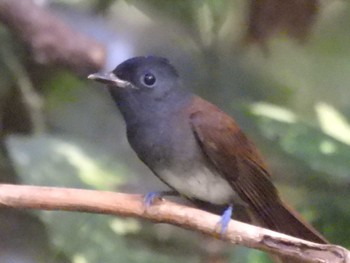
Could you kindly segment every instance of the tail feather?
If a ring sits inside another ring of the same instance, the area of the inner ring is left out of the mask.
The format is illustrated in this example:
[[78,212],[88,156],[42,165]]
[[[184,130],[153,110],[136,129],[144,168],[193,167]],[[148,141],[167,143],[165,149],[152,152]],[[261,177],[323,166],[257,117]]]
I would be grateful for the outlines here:
[[267,207],[264,214],[258,213],[253,213],[255,218],[263,226],[269,229],[313,242],[325,244],[329,243],[317,230],[304,220],[302,218],[296,211],[289,207],[281,201]]

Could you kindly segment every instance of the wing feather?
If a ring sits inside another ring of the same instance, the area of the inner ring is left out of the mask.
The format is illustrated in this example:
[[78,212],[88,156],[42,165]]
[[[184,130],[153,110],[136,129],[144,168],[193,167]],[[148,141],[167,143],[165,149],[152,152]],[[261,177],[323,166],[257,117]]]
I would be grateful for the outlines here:
[[270,174],[259,153],[254,145],[244,134],[234,120],[215,106],[197,97],[196,97],[189,112],[190,120],[194,134],[203,152],[215,167],[221,176],[227,180],[233,189],[248,206],[254,216],[262,226],[287,234],[295,236],[316,242],[323,243],[327,242],[312,226],[302,220],[300,216],[294,211],[284,205],[279,196],[275,187],[270,179]]

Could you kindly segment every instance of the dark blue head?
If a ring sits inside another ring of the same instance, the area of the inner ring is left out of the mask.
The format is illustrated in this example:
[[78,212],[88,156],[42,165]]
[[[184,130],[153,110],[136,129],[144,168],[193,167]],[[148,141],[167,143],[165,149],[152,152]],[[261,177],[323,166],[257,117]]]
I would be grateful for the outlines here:
[[127,123],[132,121],[143,120],[154,117],[157,115],[163,114],[178,110],[183,104],[190,97],[189,93],[181,89],[181,82],[178,74],[175,68],[171,65],[167,59],[161,57],[151,56],[146,57],[135,57],[127,60],[119,65],[111,72],[105,75],[97,74],[93,74],[88,77],[107,84],[111,95],[117,104]]

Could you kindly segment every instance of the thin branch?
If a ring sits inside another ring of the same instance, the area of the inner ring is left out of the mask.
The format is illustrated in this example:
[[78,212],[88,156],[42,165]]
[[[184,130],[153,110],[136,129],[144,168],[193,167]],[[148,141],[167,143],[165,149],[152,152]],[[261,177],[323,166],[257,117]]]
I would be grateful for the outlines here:
[[10,30],[14,31],[17,36],[30,47],[33,57],[38,63],[46,65],[48,64],[66,67],[78,74],[85,75],[92,72],[98,71],[104,64],[106,55],[104,46],[89,38],[79,33],[74,31],[60,19],[56,17],[47,10],[37,5],[31,0],[21,0],[17,1],[9,0],[0,0],[0,21],[7,25]]
[[[176,204],[165,200],[158,200],[150,207],[146,209],[143,205],[143,197],[140,195],[134,195],[111,192],[75,189],[47,187],[12,185],[1,184],[0,187],[0,207],[19,208],[23,209],[28,208],[32,209],[49,210],[79,211],[83,212],[107,214],[131,217],[135,217],[147,219],[159,223],[168,223],[217,237],[219,217],[201,210]],[[287,256],[303,262],[329,262],[336,263],[337,262],[350,263],[350,253],[344,248],[334,245],[322,245],[306,241],[251,225],[232,220],[226,232],[221,238],[233,244],[239,244],[248,247],[258,249],[278,255],[283,256]]]

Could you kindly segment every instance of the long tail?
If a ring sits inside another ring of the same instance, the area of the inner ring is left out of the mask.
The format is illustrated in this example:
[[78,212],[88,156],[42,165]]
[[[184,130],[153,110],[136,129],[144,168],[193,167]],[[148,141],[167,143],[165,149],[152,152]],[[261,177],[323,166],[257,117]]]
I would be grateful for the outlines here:
[[[278,199],[273,205],[269,204],[266,209],[259,210],[259,214],[253,207],[250,207],[249,212],[244,208],[235,206],[233,216],[239,220],[247,223],[251,223],[279,232],[296,237],[310,241],[323,244],[329,243],[321,234],[308,223],[302,219],[299,214],[287,205]],[[190,199],[197,207],[216,214],[221,215],[228,206],[219,206],[208,203],[207,202],[195,199]],[[301,263],[299,261],[287,256],[278,256],[270,254],[272,260],[276,263]]]
[[313,242],[325,244],[329,243],[319,232],[308,223],[294,210],[286,204],[281,201],[275,203],[267,208],[270,211],[266,211],[263,215],[261,213],[257,214],[252,211],[255,219],[264,227],[273,230],[289,235],[303,239]]
[[[308,223],[293,209],[279,199],[272,205],[267,205],[265,209],[259,208],[259,210],[254,211],[254,207],[250,207],[249,212],[243,207],[235,205],[233,215],[234,218],[247,223],[257,224],[257,225],[279,232],[313,242],[324,244],[329,243],[319,232]],[[220,206],[196,199],[191,199],[191,202],[201,209],[220,215],[222,215],[223,212],[228,206]]]

